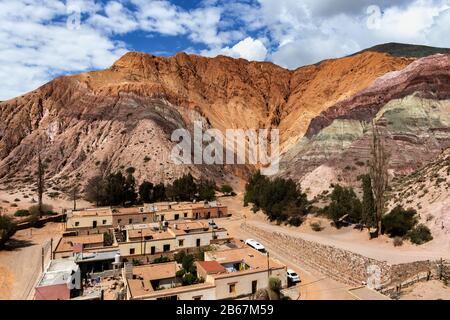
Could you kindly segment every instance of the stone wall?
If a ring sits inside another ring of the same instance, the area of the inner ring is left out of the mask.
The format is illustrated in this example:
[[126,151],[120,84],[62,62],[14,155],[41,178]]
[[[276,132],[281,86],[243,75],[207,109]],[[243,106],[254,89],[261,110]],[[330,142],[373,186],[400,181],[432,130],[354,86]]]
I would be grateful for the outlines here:
[[355,253],[332,246],[325,245],[295,237],[279,232],[270,232],[248,224],[244,224],[240,227],[247,232],[268,243],[274,248],[285,256],[289,257],[292,261],[300,265],[306,265],[339,282],[354,286],[358,286],[362,284],[369,283],[378,277],[380,279],[378,289],[385,289],[389,291],[399,285],[403,286],[427,279],[439,279],[439,261],[417,261],[415,262],[391,265],[384,261],[380,261]]

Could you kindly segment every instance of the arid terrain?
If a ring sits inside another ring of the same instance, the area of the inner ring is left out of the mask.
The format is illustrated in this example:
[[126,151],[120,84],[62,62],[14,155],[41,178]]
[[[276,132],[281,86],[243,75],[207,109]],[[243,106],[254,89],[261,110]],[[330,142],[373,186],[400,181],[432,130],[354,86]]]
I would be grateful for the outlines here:
[[[294,263],[290,255],[251,230],[302,240],[344,250],[385,263],[398,264],[427,260],[450,259],[450,56],[447,51],[424,55],[400,55],[390,52],[390,45],[290,70],[268,62],[253,62],[221,56],[210,58],[180,53],[172,57],[161,57],[135,52],[127,53],[108,69],[58,78],[25,95],[0,103],[0,213],[11,216],[19,209],[26,209],[36,203],[36,172],[39,155],[45,164],[45,187],[44,200],[57,214],[73,207],[69,191],[76,184],[81,186],[77,208],[92,207],[91,203],[82,199],[83,189],[93,175],[103,176],[132,167],[138,184],[143,181],[170,183],[188,171],[198,178],[212,179],[219,185],[225,181],[233,187],[238,195],[221,199],[233,216],[217,220],[237,239],[254,238],[261,241],[276,258],[300,274],[302,281],[296,288],[300,291],[300,299],[354,299],[348,291],[352,286],[330,277],[310,264]],[[170,158],[172,147],[171,134],[175,129],[184,128],[192,132],[195,121],[202,121],[204,128],[216,128],[220,130],[260,128],[279,129],[281,154],[279,177],[292,179],[315,205],[336,183],[353,187],[361,197],[359,175],[368,173],[373,123],[381,130],[388,155],[389,188],[387,210],[400,204],[417,210],[420,222],[429,227],[434,239],[418,247],[407,240],[400,246],[394,246],[393,239],[383,235],[370,241],[367,230],[359,231],[352,226],[336,229],[322,216],[310,214],[299,228],[270,222],[262,212],[253,213],[250,207],[243,207],[243,195],[247,177],[260,165],[177,165]],[[28,298],[40,271],[42,247],[47,258],[50,240],[62,236],[62,224],[50,223],[39,229],[34,228],[18,231],[0,254],[0,299]],[[448,299],[448,289],[439,282],[430,282],[410,286],[399,298],[412,299]],[[312,222],[319,222],[323,228],[318,232],[311,229]]]

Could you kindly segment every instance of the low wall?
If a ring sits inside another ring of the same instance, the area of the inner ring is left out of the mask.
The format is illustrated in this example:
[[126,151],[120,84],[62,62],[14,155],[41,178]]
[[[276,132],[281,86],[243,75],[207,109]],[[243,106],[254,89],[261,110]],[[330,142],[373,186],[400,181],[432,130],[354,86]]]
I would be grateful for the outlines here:
[[241,228],[245,231],[264,241],[299,265],[306,265],[339,282],[356,286],[369,283],[378,284],[377,289],[385,289],[389,291],[398,286],[405,286],[420,281],[428,279],[441,279],[443,274],[438,271],[446,265],[439,261],[417,261],[415,262],[391,265],[384,261],[380,261],[370,258],[342,249],[333,246],[325,245],[295,237],[279,232],[270,232],[254,226],[242,223]]

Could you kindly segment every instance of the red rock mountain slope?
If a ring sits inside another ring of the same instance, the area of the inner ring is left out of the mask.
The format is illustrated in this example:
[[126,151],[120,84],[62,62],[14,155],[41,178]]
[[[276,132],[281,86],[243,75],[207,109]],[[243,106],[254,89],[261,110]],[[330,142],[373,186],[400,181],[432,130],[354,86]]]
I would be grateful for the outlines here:
[[28,94],[0,103],[0,178],[4,182],[31,182],[39,149],[47,165],[47,172],[56,185],[65,185],[74,180],[82,182],[94,174],[134,167],[139,180],[145,179],[168,182],[186,171],[219,179],[229,173],[229,168],[173,165],[168,157],[171,149],[170,134],[177,127],[191,128],[194,120],[203,118],[208,126],[223,130],[230,128],[280,128],[282,151],[287,152],[294,149],[307,131],[309,135],[316,134],[328,123],[331,116],[326,111],[331,107],[350,105],[352,97],[372,85],[376,79],[390,72],[402,70],[415,59],[394,57],[384,53],[366,52],[349,57],[327,61],[295,70],[287,70],[268,62],[253,62],[221,56],[214,58],[208,58],[181,53],[169,58],[132,52],[125,55],[106,70],[58,78]]

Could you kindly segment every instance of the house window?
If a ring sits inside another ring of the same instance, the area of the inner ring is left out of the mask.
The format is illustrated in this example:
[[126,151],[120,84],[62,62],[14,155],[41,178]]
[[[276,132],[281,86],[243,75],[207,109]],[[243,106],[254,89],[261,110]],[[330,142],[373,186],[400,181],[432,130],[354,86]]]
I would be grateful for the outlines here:
[[179,214],[175,214],[174,216],[174,220],[179,220]]
[[129,224],[132,224],[133,223],[133,219],[131,217],[129,220]]
[[151,249],[151,255],[154,255],[156,253],[156,249],[155,246],[152,246]]
[[79,226],[80,224],[77,220],[75,223],[75,226]]
[[143,217],[143,222],[146,222],[147,218],[148,217]]
[[188,217],[188,213],[186,211],[184,214],[184,218],[187,218]]
[[182,247],[184,244],[184,240],[179,240],[179,247]]
[[164,215],[159,216],[161,217],[161,221],[164,221],[165,218]]
[[131,254],[129,255],[134,255],[135,253],[135,248],[130,248],[129,253]]
[[107,222],[107,220],[104,220],[102,222],[104,226]]
[[118,219],[118,224],[120,224],[122,220],[120,219]]
[[196,242],[196,246],[199,247],[200,247],[201,243],[201,239],[197,239]]
[[229,293],[231,294],[235,294],[236,292],[236,283],[231,283],[233,284],[229,284]]
[[192,298],[194,299],[192,300],[202,300],[202,296],[196,296]]
[[163,246],[163,251],[166,252],[170,251],[170,244],[167,244]]

